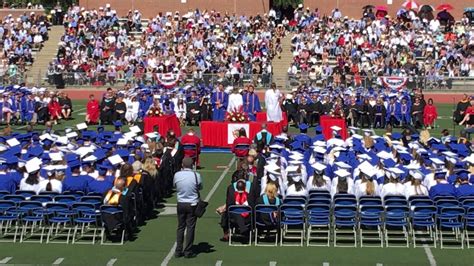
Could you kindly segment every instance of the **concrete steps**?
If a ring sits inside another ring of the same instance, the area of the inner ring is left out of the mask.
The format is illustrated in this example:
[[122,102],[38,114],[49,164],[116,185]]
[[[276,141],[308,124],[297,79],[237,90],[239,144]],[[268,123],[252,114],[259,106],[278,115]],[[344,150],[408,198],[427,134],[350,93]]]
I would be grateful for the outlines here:
[[36,51],[34,62],[30,67],[26,74],[26,84],[34,86],[41,86],[41,80],[45,77],[50,62],[56,57],[59,43],[64,33],[64,26],[52,26],[49,32],[49,39],[45,42],[43,47],[40,51]]
[[293,57],[291,49],[291,41],[292,35],[290,34],[281,39],[282,51],[280,58],[276,57],[272,60],[273,74],[273,80],[277,86],[285,88],[286,84],[287,76],[287,72],[290,65],[293,60]]

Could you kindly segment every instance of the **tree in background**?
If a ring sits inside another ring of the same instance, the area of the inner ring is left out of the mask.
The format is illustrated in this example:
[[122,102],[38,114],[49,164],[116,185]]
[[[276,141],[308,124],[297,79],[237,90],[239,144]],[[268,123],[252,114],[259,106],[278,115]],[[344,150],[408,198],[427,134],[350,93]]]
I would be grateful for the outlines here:
[[39,4],[43,5],[44,8],[49,10],[52,9],[59,4],[65,11],[68,7],[78,3],[78,0],[59,0],[61,1],[55,0],[0,0],[1,5],[5,8],[9,7],[12,8],[26,8],[30,2],[33,6]]
[[280,8],[284,9],[292,7],[294,8],[298,6],[298,4],[302,3],[304,1],[302,0],[272,0],[271,2],[271,6],[274,8]]

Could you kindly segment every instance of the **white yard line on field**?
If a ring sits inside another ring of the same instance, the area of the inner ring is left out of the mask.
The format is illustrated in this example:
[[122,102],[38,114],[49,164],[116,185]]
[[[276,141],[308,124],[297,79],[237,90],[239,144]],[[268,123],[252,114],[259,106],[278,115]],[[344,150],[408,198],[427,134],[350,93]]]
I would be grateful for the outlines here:
[[[222,181],[225,177],[235,162],[235,157],[233,157],[227,166],[227,168],[222,173],[218,179],[205,198],[204,201],[208,202],[211,198],[219,186]],[[169,262],[172,258],[176,248],[177,243],[175,241],[169,252],[162,262],[160,266],[167,266]]]

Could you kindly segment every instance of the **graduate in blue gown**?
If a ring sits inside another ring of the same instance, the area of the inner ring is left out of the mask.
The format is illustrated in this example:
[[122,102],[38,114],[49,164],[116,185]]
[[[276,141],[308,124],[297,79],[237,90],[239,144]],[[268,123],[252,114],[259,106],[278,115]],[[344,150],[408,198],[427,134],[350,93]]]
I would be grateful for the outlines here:
[[400,125],[401,119],[401,111],[400,104],[397,102],[395,97],[391,97],[386,109],[386,123],[392,125],[392,126],[396,125]]
[[23,122],[32,122],[33,119],[35,114],[35,107],[36,103],[34,99],[33,95],[29,95],[23,100],[22,101],[21,106],[22,112]]
[[9,191],[7,192],[14,193],[16,189],[16,188],[13,175],[7,172],[7,165],[5,164],[0,164],[0,191]]
[[88,183],[87,188],[88,193],[92,193],[91,192],[95,193],[104,194],[108,191],[113,187],[114,177],[110,175],[108,176],[106,175],[107,171],[107,168],[99,166],[98,168],[98,172],[99,176],[95,179],[91,179]]
[[248,92],[243,95],[243,110],[248,116],[250,121],[256,121],[256,113],[261,111],[261,109],[260,102],[258,97],[254,92],[254,87],[253,85],[249,85],[248,90]]
[[81,165],[79,161],[73,161],[69,163],[68,164],[71,169],[71,174],[66,177],[63,181],[63,191],[81,191],[85,193],[87,192],[88,183],[93,179],[91,176],[87,175],[81,175],[80,172],[80,165]]
[[153,102],[153,101],[152,97],[149,97],[145,94],[143,94],[139,101],[139,109],[138,116],[141,120],[142,119],[146,116],[147,112],[152,104]]
[[213,109],[213,115],[212,120],[215,121],[224,121],[228,103],[228,99],[229,95],[225,92],[224,93],[224,88],[222,84],[219,84],[218,89],[217,91],[213,93],[211,97],[211,101]]
[[456,196],[456,194],[454,186],[448,183],[445,178],[446,178],[446,172],[439,172],[435,173],[435,179],[437,183],[437,184],[431,187],[429,191],[429,195],[431,199],[433,199],[438,196]]

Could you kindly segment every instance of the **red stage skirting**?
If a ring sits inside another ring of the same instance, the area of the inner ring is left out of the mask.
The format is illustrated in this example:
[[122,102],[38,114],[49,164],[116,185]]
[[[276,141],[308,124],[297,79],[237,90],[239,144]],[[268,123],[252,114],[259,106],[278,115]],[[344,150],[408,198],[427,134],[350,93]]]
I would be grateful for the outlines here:
[[154,126],[158,126],[160,136],[161,135],[165,137],[169,129],[172,129],[175,133],[177,137],[181,137],[181,130],[179,121],[175,114],[171,115],[165,115],[158,117],[145,117],[144,120],[144,133],[154,132],[153,131]]
[[[236,124],[234,123],[223,122],[207,121],[201,121],[200,125],[202,142],[203,146],[210,147],[222,147],[224,148],[231,147],[231,144],[228,144],[228,124]],[[261,127],[262,123],[256,122],[250,122],[241,124],[249,124],[249,138],[253,140],[253,139],[258,132],[261,131]],[[273,136],[280,134],[282,127],[280,123],[269,122],[267,125],[267,129]]]
[[340,118],[332,118],[334,117],[324,115],[320,117],[320,124],[323,130],[323,134],[325,139],[327,140],[331,138],[332,136],[332,131],[331,127],[333,126],[337,126],[341,128],[341,130],[339,133],[341,137],[345,140],[348,136],[346,124],[344,119]]
[[[267,116],[266,112],[257,112],[256,117],[256,122],[265,123],[267,122]],[[280,123],[282,126],[286,126],[288,123],[288,121],[287,116],[285,112],[282,113],[283,119]]]

